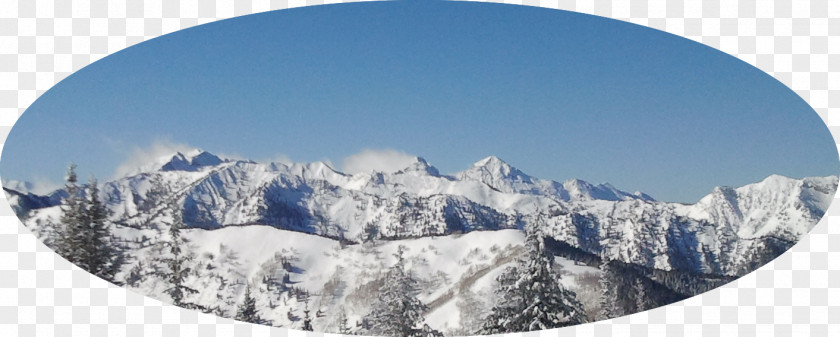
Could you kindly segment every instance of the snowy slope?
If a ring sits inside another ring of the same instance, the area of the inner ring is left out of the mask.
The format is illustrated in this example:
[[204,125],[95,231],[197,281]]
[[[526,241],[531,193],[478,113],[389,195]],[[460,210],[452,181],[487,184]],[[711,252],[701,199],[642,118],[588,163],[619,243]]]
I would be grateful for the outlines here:
[[[575,179],[561,183],[532,177],[495,157],[482,159],[466,170],[447,177],[419,157],[406,168],[395,173],[372,172],[349,175],[336,171],[324,163],[287,164],[229,160],[197,150],[187,154],[176,153],[142,168],[142,173],[106,183],[101,190],[111,210],[114,222],[136,227],[146,226],[159,212],[160,206],[148,196],[153,181],[158,180],[168,188],[165,199],[179,201],[187,226],[208,229],[257,224],[359,243],[369,236],[391,239],[438,236],[471,231],[521,228],[527,223],[540,222],[540,228],[550,236],[597,255],[664,270],[676,268],[709,273],[740,274],[751,261],[772,251],[785,250],[815,225],[830,204],[838,183],[837,177],[794,179],[773,175],[761,182],[737,188],[720,187],[694,205],[658,202],[641,192],[631,193],[621,191],[608,184],[595,185]],[[43,203],[34,195],[24,198],[18,193],[9,191],[21,212],[55,205],[60,192],[51,195],[52,203]]]
[[[468,307],[490,297],[496,276],[521,253],[521,229],[531,223],[549,237],[591,255],[652,269],[741,276],[791,247],[819,221],[832,200],[838,185],[837,176],[794,179],[775,175],[757,183],[736,188],[720,186],[694,205],[660,202],[641,192],[627,193],[607,184],[594,185],[574,178],[563,183],[532,177],[493,156],[451,176],[444,175],[420,157],[396,173],[369,172],[347,175],[323,163],[281,164],[225,159],[199,150],[166,156],[125,177],[101,185],[101,196],[111,211],[116,236],[129,244],[133,256],[117,277],[144,294],[167,300],[166,283],[153,277],[133,279],[131,275],[154,269],[155,259],[166,255],[160,248],[170,221],[168,205],[176,204],[186,224],[196,276],[188,282],[203,290],[191,300],[215,308],[220,315],[232,316],[247,284],[252,286],[262,313],[275,325],[300,328],[303,302],[323,312],[314,322],[316,330],[335,331],[340,310],[353,322],[366,312],[398,245],[409,246],[410,270],[423,280],[420,299],[430,307],[426,322],[438,329],[459,334],[458,327],[481,315]],[[59,230],[61,190],[43,197],[6,188],[10,202],[25,224],[49,244]],[[598,270],[558,258],[558,266],[571,276],[562,280],[569,288],[582,287],[577,280],[597,278]]]
[[[501,270],[511,259],[517,257],[524,237],[520,231],[514,230],[469,233],[464,235],[441,237],[429,237],[346,246],[342,247],[338,242],[318,236],[277,229],[265,226],[224,227],[214,230],[193,229],[186,231],[185,237],[190,243],[190,251],[195,257],[191,267],[200,271],[202,277],[193,277],[189,282],[195,289],[204,289],[200,293],[189,297],[189,301],[211,307],[216,306],[219,314],[232,317],[247,284],[257,299],[260,315],[276,326],[301,328],[300,317],[306,300],[313,313],[319,310],[323,315],[313,321],[316,331],[336,331],[339,313],[343,311],[351,322],[356,322],[367,312],[378,291],[378,287],[388,268],[394,264],[397,247],[401,245],[408,247],[406,255],[407,267],[420,281],[420,301],[430,304],[429,323],[440,329],[458,326],[458,313],[452,309],[464,288],[489,294],[495,284],[486,281],[480,284],[470,279],[478,273]],[[168,285],[162,280],[151,277],[128,287],[165,301],[169,298],[162,292]],[[128,270],[161,253],[150,246],[136,250],[137,259]],[[294,294],[293,288],[306,290],[308,294],[305,300]],[[481,275],[487,279],[494,275]]]

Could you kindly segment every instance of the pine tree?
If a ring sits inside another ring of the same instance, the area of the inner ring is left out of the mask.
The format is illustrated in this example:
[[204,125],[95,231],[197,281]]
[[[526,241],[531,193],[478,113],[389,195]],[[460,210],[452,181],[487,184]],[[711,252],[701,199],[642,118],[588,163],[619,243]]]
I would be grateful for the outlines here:
[[528,230],[526,238],[526,254],[515,267],[510,267],[497,278],[500,286],[497,290],[498,300],[479,332],[481,334],[493,334],[550,329],[584,323],[588,320],[581,305],[576,299],[574,293],[564,288],[559,282],[559,275],[555,275],[551,268],[553,261],[545,249],[544,239],[533,230]]
[[348,335],[351,333],[350,327],[348,323],[348,319],[344,310],[343,309],[339,312],[338,323],[338,332],[339,334]]
[[242,302],[239,306],[238,310],[236,314],[235,319],[241,321],[257,324],[263,324],[264,320],[259,316],[256,306],[256,300],[251,296],[250,287],[249,285],[246,289],[244,297]]
[[170,192],[160,175],[153,175],[150,179],[150,187],[142,201],[138,206],[139,210],[144,212],[148,212],[152,210],[163,202]]
[[603,319],[619,317],[625,315],[622,298],[620,291],[620,287],[622,283],[622,277],[612,262],[605,257],[603,257],[600,269],[602,273],[599,281],[601,290],[601,310],[600,315]]
[[138,263],[130,270],[125,279],[125,285],[128,285],[130,287],[136,287],[145,279],[145,275],[144,270],[145,268],[142,261],[138,261]]
[[650,301],[644,284],[641,278],[636,278],[633,287],[633,291],[635,299],[635,312],[639,312],[647,310],[650,308]]
[[84,201],[80,195],[79,188],[76,184],[78,180],[75,172],[76,164],[71,164],[67,170],[65,189],[67,196],[63,201],[61,221],[62,225],[55,240],[55,248],[58,253],[70,262],[81,266],[81,264],[86,258],[81,246],[83,242],[82,237],[84,230],[83,220],[84,210]]
[[167,269],[164,271],[158,271],[159,276],[163,277],[168,282],[170,287],[164,291],[171,297],[173,304],[190,309],[197,309],[203,311],[209,311],[206,307],[187,301],[185,296],[198,293],[198,291],[188,286],[186,281],[192,270],[187,264],[192,258],[182,250],[187,245],[187,241],[181,236],[181,230],[184,226],[183,220],[177,203],[172,202],[169,207],[172,219],[168,232],[169,240],[163,243],[168,250],[169,256],[161,259]]
[[97,276],[106,280],[113,282],[115,273],[118,268],[118,254],[107,218],[109,214],[108,210],[99,198],[99,191],[97,181],[91,177],[85,196],[81,193],[81,189],[76,184],[78,180],[75,171],[76,166],[72,163],[68,170],[65,188],[68,195],[63,204],[61,220],[63,226],[58,237],[55,242],[57,252],[69,261]]
[[370,242],[374,242],[376,238],[380,235],[378,226],[374,222],[369,222],[363,227],[362,241],[366,243]]
[[413,335],[415,337],[442,337],[445,335],[439,331],[432,328],[427,324],[424,324],[422,328],[414,332]]
[[399,246],[396,254],[397,260],[396,264],[390,268],[385,278],[384,283],[379,290],[379,295],[371,310],[363,319],[362,325],[365,329],[366,334],[374,335],[404,337],[411,336],[425,336],[430,334],[439,333],[428,327],[422,325],[425,320],[423,314],[428,308],[416,297],[418,290],[417,280],[405,268],[404,254],[406,250],[406,246]]
[[307,331],[314,331],[312,325],[312,321],[310,315],[310,311],[308,307],[308,302],[305,302],[304,316],[302,330]]
[[116,268],[112,267],[117,256],[114,241],[110,229],[110,225],[107,221],[109,211],[99,199],[99,192],[98,183],[95,178],[91,178],[88,185],[87,202],[84,219],[87,224],[87,229],[85,237],[85,244],[87,248],[87,260],[86,264],[89,272],[106,280],[112,281]]

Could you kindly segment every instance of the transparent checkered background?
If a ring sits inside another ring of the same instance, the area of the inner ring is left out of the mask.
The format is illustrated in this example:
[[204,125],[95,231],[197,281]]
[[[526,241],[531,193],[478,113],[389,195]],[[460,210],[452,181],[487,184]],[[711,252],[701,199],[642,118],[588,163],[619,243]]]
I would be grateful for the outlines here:
[[[322,4],[321,0],[206,1],[129,1],[128,5],[106,0],[82,1],[1,0],[0,5],[0,144],[20,114],[41,94],[72,72],[122,48],[177,30],[230,17],[276,9]],[[840,0],[789,1],[640,1],[526,0],[523,4],[576,11],[620,19],[677,34],[725,51],[773,75],[807,100],[830,127],[837,143],[840,136]],[[170,306],[117,287],[76,268],[41,244],[16,218],[4,199],[0,199],[0,336],[319,336],[323,334],[251,325]],[[840,336],[840,206],[835,204],[813,232],[776,261],[728,285],[677,304],[613,320],[564,329],[513,335],[542,336],[641,336],[645,335],[690,336]]]

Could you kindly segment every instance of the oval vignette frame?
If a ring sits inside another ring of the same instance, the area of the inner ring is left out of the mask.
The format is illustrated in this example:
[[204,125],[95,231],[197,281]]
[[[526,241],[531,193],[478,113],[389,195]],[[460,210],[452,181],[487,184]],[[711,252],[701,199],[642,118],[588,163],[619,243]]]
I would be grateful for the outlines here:
[[[751,273],[736,280],[736,282],[730,283],[721,287],[691,298],[684,303],[672,305],[655,309],[652,310],[667,310],[668,307],[675,306],[685,306],[690,308],[694,307],[698,307],[702,306],[701,301],[702,303],[703,299],[708,297],[718,295],[719,288],[723,294],[723,289],[732,290],[733,288],[737,289],[736,287],[741,283],[747,283],[747,286],[744,288],[753,288],[748,286],[750,282],[744,280],[749,278],[756,277],[760,280],[763,278],[771,277],[771,275],[776,276],[773,271],[778,264],[782,271],[783,270],[790,269],[794,269],[792,260],[794,253],[803,253],[803,249],[799,247],[808,246],[805,244],[798,244],[793,248],[786,252],[781,256],[767,265],[759,269],[759,273]],[[813,241],[814,236],[823,235],[821,232],[827,228],[828,217],[835,215],[831,212],[828,212],[823,218],[817,226],[810,233],[804,236],[810,241]],[[828,119],[830,123],[830,118],[826,118],[825,107],[819,106],[810,102],[809,102],[814,109],[818,111],[825,122]],[[234,323],[229,323],[225,322],[220,324],[216,328],[217,331],[224,331],[224,326],[228,324],[232,324],[237,327],[235,329],[239,330],[241,326],[247,326],[247,324],[238,322]],[[588,330],[581,327],[583,326],[577,326],[579,327],[566,328],[562,331],[572,331],[583,332]],[[663,324],[659,325],[662,322],[655,321],[648,322],[658,328],[652,331],[650,332],[661,331],[665,331],[658,329],[660,326],[664,330]],[[179,312],[181,309],[176,307],[166,306],[165,311],[171,313]],[[23,229],[23,227],[18,226],[18,236],[28,235],[28,230]],[[758,289],[758,294],[763,294],[762,290],[767,290],[766,294],[772,295],[772,290],[775,288],[768,288],[764,289]],[[23,246],[31,244],[30,242],[23,241],[18,237],[19,246]],[[20,96],[26,96],[26,93],[31,93],[33,90],[21,90],[19,93]],[[725,321],[727,313],[720,311],[721,318],[721,322]],[[44,254],[43,246],[39,246],[38,254]],[[823,288],[818,287],[812,288],[811,293],[813,294],[815,289],[820,289],[829,288],[827,286]],[[15,256],[20,260],[22,258],[23,254],[19,252]],[[615,19],[626,19],[626,18],[615,16],[606,16]],[[254,331],[257,331],[257,329],[269,329],[266,327],[253,327]],[[301,332],[293,330],[289,330],[289,334],[301,333]],[[55,284],[55,288],[60,288],[62,284],[58,282]],[[16,218],[9,217],[9,222],[13,221],[17,221]],[[597,325],[602,325],[610,323],[599,322],[601,323],[594,323]],[[598,15],[602,15],[604,14],[597,11],[595,11],[594,14]],[[51,250],[47,249],[47,254],[54,254]],[[756,276],[761,273],[768,274],[761,277]],[[141,295],[132,293],[132,294],[127,296],[143,296]],[[612,330],[616,332],[621,329],[613,327]],[[20,58],[25,58],[31,55],[21,55]],[[62,283],[67,286],[71,286],[70,282]],[[113,286],[113,287],[121,289],[120,291],[125,291],[125,289],[119,287]],[[78,272],[74,272],[73,276],[77,278]],[[45,266],[37,265],[35,266],[39,269]],[[683,328],[686,332],[692,328],[688,327],[689,328]],[[22,273],[18,272],[18,277],[21,278]],[[36,69],[38,69],[43,65],[38,64]],[[791,54],[798,51],[794,48]],[[26,107],[25,106],[17,108],[22,110]],[[823,92],[828,90],[820,91],[816,90],[813,92]],[[762,285],[761,281],[756,283],[760,286]],[[26,296],[27,294],[23,293],[19,294],[22,296]],[[701,11],[696,11],[692,14],[700,13]],[[32,299],[33,299],[32,303],[35,303],[33,293]],[[570,8],[560,8],[562,9],[573,10]],[[18,70],[20,71],[23,68],[19,66]],[[19,105],[28,105],[21,102]],[[86,272],[81,272],[86,275],[90,275]],[[640,315],[649,315],[647,312]],[[839,108],[836,106],[831,106],[831,108]],[[782,305],[784,305],[783,303],[779,303],[780,301],[775,302]],[[151,326],[155,324],[154,322],[150,322]],[[799,281],[793,282],[794,286]],[[748,304],[736,304],[737,305],[750,305]],[[716,302],[713,300],[709,300],[713,303]],[[794,75],[798,75],[800,73],[794,73]],[[815,307],[819,308],[821,306],[817,305]],[[667,317],[671,317],[670,312]],[[131,14],[139,14],[137,13],[128,13]],[[723,301],[719,301],[720,303],[724,303]],[[179,21],[182,25],[184,23]],[[638,23],[638,22],[631,21],[631,22]],[[94,47],[92,43],[92,50]],[[18,300],[22,303],[25,302]],[[690,12],[693,9],[689,9]],[[795,76],[791,76],[792,79]],[[802,240],[806,240],[804,237]],[[107,286],[111,288],[111,285]],[[48,287],[43,289],[49,289]],[[102,299],[96,299],[97,301]],[[690,319],[685,321],[691,321]],[[245,14],[243,13],[237,13],[240,14]],[[780,289],[785,289],[783,288],[777,288]],[[785,82],[790,82],[790,80]],[[197,324],[200,326],[202,324]],[[804,52],[808,53],[809,51]],[[676,312],[683,311],[681,310]],[[20,40],[20,36],[18,39]],[[836,304],[840,305],[840,303]],[[588,324],[588,326],[592,324]]]

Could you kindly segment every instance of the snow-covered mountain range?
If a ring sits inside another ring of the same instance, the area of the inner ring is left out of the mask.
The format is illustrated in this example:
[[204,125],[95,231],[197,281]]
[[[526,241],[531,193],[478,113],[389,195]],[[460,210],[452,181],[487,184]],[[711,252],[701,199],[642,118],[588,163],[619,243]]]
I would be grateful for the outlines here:
[[[793,179],[775,175],[757,183],[737,188],[720,187],[694,205],[660,202],[641,192],[627,193],[607,184],[594,185],[577,179],[559,182],[532,177],[493,156],[480,160],[468,169],[451,176],[442,175],[421,157],[404,169],[392,174],[375,172],[346,175],[321,162],[291,165],[223,159],[206,152],[197,151],[187,154],[178,153],[146,167],[135,175],[105,183],[101,190],[111,210],[113,221],[131,226],[140,226],[151,219],[147,197],[153,177],[170,188],[166,199],[179,198],[187,226],[207,229],[256,224],[358,242],[363,238],[366,226],[374,228],[379,237],[391,239],[446,235],[451,233],[521,227],[527,222],[542,221],[540,227],[552,237],[594,254],[665,270],[676,268],[725,274],[739,274],[747,256],[767,247],[794,243],[815,225],[830,204],[837,186],[837,176]],[[38,220],[40,212],[25,212],[56,204],[64,193],[60,190],[46,196],[19,193],[7,188],[12,196],[10,200],[19,215]]]
[[[577,179],[559,182],[532,177],[491,155],[455,175],[443,175],[421,158],[396,173],[370,172],[350,175],[339,172],[324,163],[287,164],[225,159],[206,152],[176,153],[137,170],[133,175],[101,184],[101,196],[109,209],[118,236],[137,245],[137,254],[118,276],[127,279],[161,235],[168,216],[163,209],[173,201],[179,206],[199,263],[214,264],[219,280],[195,280],[206,288],[231,277],[251,282],[259,278],[278,277],[315,294],[322,308],[362,309],[364,301],[358,300],[390,260],[390,253],[398,243],[408,245],[413,268],[428,282],[421,299],[442,311],[429,313],[429,323],[441,329],[458,326],[457,301],[465,291],[486,292],[497,269],[510,261],[523,241],[519,230],[530,224],[561,245],[582,254],[614,260],[649,270],[689,272],[701,275],[737,276],[747,273],[791,247],[819,221],[832,201],[839,182],[836,176],[795,179],[774,175],[759,182],[736,188],[719,187],[693,205],[657,201],[642,192],[627,193],[607,184],[594,185]],[[58,224],[63,189],[43,196],[16,190],[4,187],[14,210],[28,227],[47,241]],[[258,300],[276,325],[296,327],[299,323],[290,312],[300,308],[294,303],[269,303],[271,296]],[[226,293],[203,292],[204,301],[226,303],[222,308],[229,311],[243,291],[240,287]],[[161,298],[161,284],[143,281],[134,286],[142,291]],[[570,270],[597,273],[597,269],[559,259]],[[295,268],[271,269],[269,261],[295,261]],[[334,318],[314,323],[327,331],[336,324]],[[377,249],[363,243],[372,240],[380,242]]]

